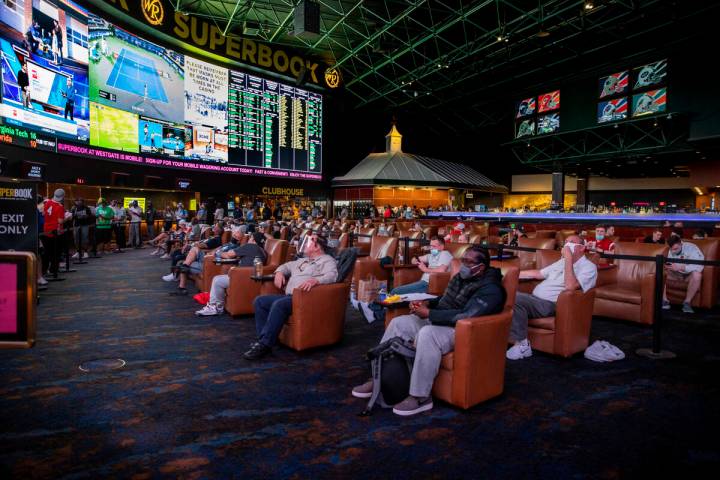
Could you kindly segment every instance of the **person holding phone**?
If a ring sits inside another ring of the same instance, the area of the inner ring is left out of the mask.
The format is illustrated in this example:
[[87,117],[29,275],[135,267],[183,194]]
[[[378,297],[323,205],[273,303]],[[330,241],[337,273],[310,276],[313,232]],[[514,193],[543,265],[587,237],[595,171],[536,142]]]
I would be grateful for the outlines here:
[[[691,305],[692,300],[701,287],[702,279],[703,265],[673,263],[672,259],[705,260],[704,255],[700,249],[693,243],[683,241],[679,236],[671,235],[668,241],[669,250],[665,270],[668,279],[677,283],[687,283],[687,288],[686,295],[682,305],[682,311],[685,313],[695,313]],[[668,310],[671,305],[667,297],[667,286],[665,285],[663,292],[662,308]]]

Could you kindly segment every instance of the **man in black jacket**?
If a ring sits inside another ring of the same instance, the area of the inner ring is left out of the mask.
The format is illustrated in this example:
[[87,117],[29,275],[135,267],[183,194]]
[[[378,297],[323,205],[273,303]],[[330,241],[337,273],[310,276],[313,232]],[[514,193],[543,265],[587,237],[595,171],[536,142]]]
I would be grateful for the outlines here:
[[[454,350],[455,338],[455,323],[461,319],[497,313],[501,311],[507,297],[501,282],[501,274],[499,269],[490,267],[490,257],[487,249],[474,245],[463,254],[461,271],[451,279],[443,296],[426,304],[422,302],[412,302],[411,307],[411,314],[397,317],[392,320],[384,334],[381,343],[398,336],[408,340],[414,340],[416,347],[416,355],[413,366],[408,397],[394,406],[393,412],[399,415],[408,416],[432,409],[433,405],[431,394],[432,386],[440,366],[442,356]],[[352,390],[353,397],[367,398],[372,395],[373,381],[372,380]]]

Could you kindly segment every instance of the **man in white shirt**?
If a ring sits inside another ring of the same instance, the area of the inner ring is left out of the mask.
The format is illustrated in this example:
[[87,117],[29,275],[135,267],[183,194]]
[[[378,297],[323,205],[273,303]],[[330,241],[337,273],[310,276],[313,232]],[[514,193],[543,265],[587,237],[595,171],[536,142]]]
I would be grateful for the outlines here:
[[[671,263],[670,259],[704,260],[704,256],[702,252],[695,244],[688,242],[683,242],[679,236],[671,235],[668,241],[669,250],[668,257],[668,261],[665,271],[668,279],[674,279],[681,282],[687,281],[687,290],[685,299],[681,310],[686,313],[694,313],[691,303],[693,298],[700,288],[702,281],[702,272],[705,266],[701,265]],[[663,291],[663,296],[662,309],[670,309],[670,303],[667,299],[666,288]]]
[[134,200],[131,204],[128,210],[130,218],[130,241],[131,245],[135,248],[142,248],[141,244],[142,245],[140,233],[140,227],[142,219],[142,209],[139,205],[137,200]]
[[580,287],[584,293],[594,287],[597,279],[597,266],[585,257],[585,247],[578,235],[570,235],[566,240],[562,252],[562,258],[556,262],[540,270],[526,270],[520,271],[520,279],[534,279],[543,280],[535,288],[532,294],[518,292],[513,310],[513,316],[509,340],[515,344],[506,352],[506,357],[512,361],[532,356],[532,350],[527,338],[528,320],[532,318],[540,318],[554,315],[558,296],[565,290],[576,290]]

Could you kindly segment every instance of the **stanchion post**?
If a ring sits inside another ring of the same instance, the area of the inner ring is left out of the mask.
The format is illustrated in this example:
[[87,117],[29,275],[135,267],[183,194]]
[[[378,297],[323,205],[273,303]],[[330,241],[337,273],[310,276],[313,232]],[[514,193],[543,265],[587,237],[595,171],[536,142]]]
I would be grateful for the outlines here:
[[676,357],[675,353],[666,350],[662,350],[661,334],[662,328],[662,307],[664,280],[664,273],[665,257],[659,254],[655,256],[655,284],[653,330],[652,349],[642,348],[637,350],[636,354],[652,359],[671,359]]
[[72,273],[77,271],[70,268],[69,240],[68,239],[69,235],[66,233],[62,235],[62,240],[64,244],[65,264],[65,269],[63,273]]

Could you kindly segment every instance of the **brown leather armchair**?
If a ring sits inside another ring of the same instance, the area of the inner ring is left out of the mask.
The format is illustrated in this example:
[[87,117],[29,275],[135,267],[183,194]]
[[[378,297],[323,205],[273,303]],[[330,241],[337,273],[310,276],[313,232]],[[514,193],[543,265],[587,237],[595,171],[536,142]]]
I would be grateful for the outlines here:
[[[653,324],[654,312],[655,266],[654,261],[643,261],[615,259],[615,267],[599,272],[593,311],[594,315],[633,321],[645,324]],[[628,242],[617,242],[615,246],[614,254],[636,255],[652,257],[659,254],[667,256],[667,246],[663,245]]]
[[566,230],[561,230],[557,232],[555,236],[556,244],[557,247],[560,248],[563,246],[566,238],[572,235],[577,235],[577,231],[575,230],[565,229]]
[[[516,266],[520,270],[531,270],[536,269],[537,263],[536,259],[537,257],[536,252],[522,251],[517,251],[517,256],[514,258],[503,260],[501,265]],[[556,242],[554,238],[530,238],[522,237],[518,239],[518,246],[522,247],[535,248],[541,250],[554,250]]]
[[357,280],[365,280],[370,274],[379,280],[389,280],[390,270],[383,268],[379,260],[384,257],[390,257],[394,259],[396,255],[398,246],[398,237],[373,236],[370,247],[370,253],[368,256],[359,258],[355,261],[354,274],[352,281],[357,289]]
[[[718,303],[718,290],[720,283],[720,267],[712,266],[704,266],[702,273],[702,281],[700,289],[691,302],[692,306],[703,308],[712,308]],[[706,260],[720,260],[720,238],[708,238],[699,240],[682,240],[696,245],[702,252]],[[668,301],[669,299],[673,303],[683,303],[687,290],[687,278],[683,281],[666,279]]]
[[557,232],[554,230],[536,230],[535,233],[534,238],[551,238],[555,239],[556,237]]
[[371,249],[372,238],[376,235],[376,228],[372,227],[367,228],[365,227],[361,227],[359,233],[359,234],[364,235],[370,235],[368,236],[357,236],[356,238],[355,245],[361,253],[369,253]]
[[528,323],[528,338],[533,348],[547,353],[564,357],[569,357],[574,354],[585,350],[588,346],[593,312],[593,301],[595,297],[595,287],[585,292],[581,290],[569,291],[563,291],[558,297],[555,316],[531,319]]
[[[227,290],[225,309],[230,315],[244,315],[254,313],[253,301],[260,294],[264,283],[250,279],[255,273],[254,267],[233,267],[228,271],[229,279],[229,286]],[[267,239],[264,248],[267,254],[265,264],[263,267],[263,275],[272,274],[282,264],[287,261],[288,244],[287,240]]]
[[466,409],[501,394],[504,388],[505,368],[505,353],[512,317],[512,307],[514,303],[518,281],[518,268],[510,267],[504,274],[502,282],[507,294],[504,309],[499,314],[463,319],[457,322],[455,329],[455,350],[443,356],[438,374],[433,385],[433,396],[461,408]]

